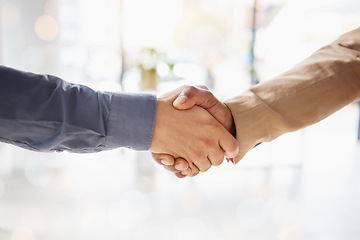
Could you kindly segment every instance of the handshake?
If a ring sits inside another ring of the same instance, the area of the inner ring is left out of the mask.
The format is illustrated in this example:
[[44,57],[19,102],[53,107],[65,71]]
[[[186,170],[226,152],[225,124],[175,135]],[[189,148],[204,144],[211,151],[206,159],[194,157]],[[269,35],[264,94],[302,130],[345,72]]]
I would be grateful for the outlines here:
[[[354,30],[344,34],[332,43],[321,48],[310,56],[287,71],[271,80],[261,83],[247,90],[240,95],[226,100],[226,105],[214,97],[206,87],[183,87],[168,93],[158,99],[154,132],[150,148],[155,160],[169,170],[173,172],[179,177],[194,176],[201,172],[207,171],[212,165],[216,166],[221,164],[225,157],[232,159],[235,164],[250,150],[263,142],[269,142],[286,133],[296,131],[318,122],[360,98],[360,27]],[[235,122],[237,134],[235,138]]]
[[235,126],[232,115],[228,107],[217,99],[205,86],[185,86],[167,93],[158,99],[153,137],[150,148],[152,155],[156,162],[164,166],[164,168],[174,173],[178,177],[195,176],[200,172],[205,172],[212,166],[217,166],[221,164],[225,157],[232,158],[238,154],[239,148],[238,142],[235,138]]

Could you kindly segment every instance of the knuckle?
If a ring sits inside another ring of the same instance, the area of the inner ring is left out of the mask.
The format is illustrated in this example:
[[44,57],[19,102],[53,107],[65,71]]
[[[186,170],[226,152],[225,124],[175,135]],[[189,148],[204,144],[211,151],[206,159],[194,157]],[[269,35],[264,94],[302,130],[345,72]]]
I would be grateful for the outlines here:
[[187,85],[186,87],[185,85],[183,92],[186,92],[184,93],[188,94],[192,93],[198,90],[197,89],[196,87]]
[[202,89],[209,90],[207,86],[202,84],[201,85],[197,85],[197,87]]

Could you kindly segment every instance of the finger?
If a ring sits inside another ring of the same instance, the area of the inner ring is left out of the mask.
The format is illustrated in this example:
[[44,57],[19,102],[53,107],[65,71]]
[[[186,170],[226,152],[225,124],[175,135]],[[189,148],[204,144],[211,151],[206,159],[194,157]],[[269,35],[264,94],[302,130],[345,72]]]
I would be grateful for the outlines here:
[[196,105],[205,109],[218,121],[229,131],[233,134],[235,134],[235,127],[232,115],[230,109],[225,104],[220,101],[210,92],[206,86],[203,85],[199,86],[183,86],[181,92],[175,100],[174,99],[173,106],[180,110],[184,110],[189,109]]
[[176,173],[181,171],[177,170],[176,170],[174,166],[169,166],[163,165],[164,169],[165,169],[171,172]]
[[224,160],[225,157],[224,152],[223,150],[218,148],[218,150],[214,152],[213,152],[209,155],[209,159],[211,162],[212,166],[217,166],[221,165]]
[[237,140],[227,131],[224,129],[219,139],[219,144],[224,151],[225,152],[225,156],[229,158],[233,158],[238,154],[239,150],[239,144]]
[[189,168],[181,172],[182,175],[188,176],[191,172],[191,168]]
[[[196,158],[200,160],[194,161],[193,166],[195,166],[200,172],[204,172],[208,170],[211,166],[211,161],[207,158],[209,157],[206,157],[202,158]],[[194,157],[193,159],[195,159]]]
[[190,170],[191,168],[191,173],[187,175],[190,177],[193,177],[199,174],[200,170],[199,169],[196,165],[192,164],[191,163]]
[[158,164],[163,165],[168,165],[166,166],[174,165],[175,161],[173,157],[171,155],[159,153],[151,153],[153,158]]
[[[164,168],[169,171],[174,172],[184,172],[188,171],[190,174],[191,170],[189,168],[189,164],[185,159],[181,158],[176,158],[175,161],[176,162],[172,165],[163,165]],[[181,167],[179,166],[180,164],[181,166]]]
[[219,102],[208,89],[204,86],[197,87],[193,86],[186,86],[175,100],[173,104],[174,107],[181,110],[188,109],[196,105],[200,106],[206,109],[211,107],[218,102]]
[[175,160],[174,167],[175,165],[175,169],[177,169],[179,171],[183,171],[189,168],[189,164],[188,163],[185,159],[181,158],[176,158]]
[[187,175],[182,174],[181,172],[177,172],[176,174],[175,172],[176,177],[181,178],[185,178]]

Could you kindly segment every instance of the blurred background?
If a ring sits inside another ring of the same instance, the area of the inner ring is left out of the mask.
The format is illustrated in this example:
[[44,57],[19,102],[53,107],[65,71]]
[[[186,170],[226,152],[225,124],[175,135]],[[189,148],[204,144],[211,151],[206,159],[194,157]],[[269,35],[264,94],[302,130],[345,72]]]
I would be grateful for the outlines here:
[[[287,134],[270,143],[264,144],[251,151],[237,166],[225,162],[194,178],[178,179],[153,162],[148,152],[135,152],[125,148],[94,154],[36,153],[0,143],[0,240],[25,240],[91,239],[203,240],[276,240],[360,240],[360,146],[358,142],[359,108],[355,102],[321,122],[298,132]],[[250,86],[269,79],[286,70],[338,36],[360,26],[360,2],[356,0],[129,0],[0,0],[0,64],[32,72],[56,75],[67,81],[87,85],[97,90],[125,92],[150,92],[158,95],[184,84],[205,84],[222,100],[238,95]]]

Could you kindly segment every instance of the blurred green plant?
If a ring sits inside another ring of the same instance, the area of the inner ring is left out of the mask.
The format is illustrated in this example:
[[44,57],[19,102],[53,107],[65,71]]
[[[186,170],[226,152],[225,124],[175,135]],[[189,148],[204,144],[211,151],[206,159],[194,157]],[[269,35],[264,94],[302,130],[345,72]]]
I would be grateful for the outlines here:
[[140,87],[143,89],[156,89],[158,82],[157,66],[159,62],[160,56],[159,52],[154,48],[144,48],[140,50],[138,63],[137,66],[140,72],[141,78]]

